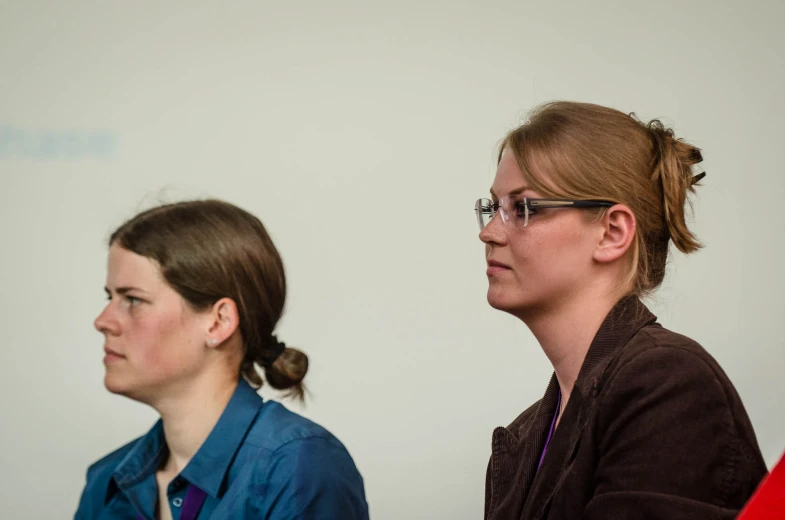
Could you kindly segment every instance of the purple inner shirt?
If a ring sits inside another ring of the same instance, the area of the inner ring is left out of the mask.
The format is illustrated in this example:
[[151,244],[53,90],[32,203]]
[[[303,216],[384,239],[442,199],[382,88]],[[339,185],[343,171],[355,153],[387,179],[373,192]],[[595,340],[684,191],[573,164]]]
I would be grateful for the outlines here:
[[[185,500],[182,507],[180,518],[182,520],[194,520],[206,498],[206,492],[193,485],[189,485],[186,494]],[[144,520],[143,515],[137,515],[137,520]]]
[[555,429],[556,422],[559,415],[560,410],[561,406],[561,393],[559,388],[558,392],[557,403],[556,409],[554,413],[547,438],[540,457],[537,470],[539,470],[541,466],[543,461],[549,444]]

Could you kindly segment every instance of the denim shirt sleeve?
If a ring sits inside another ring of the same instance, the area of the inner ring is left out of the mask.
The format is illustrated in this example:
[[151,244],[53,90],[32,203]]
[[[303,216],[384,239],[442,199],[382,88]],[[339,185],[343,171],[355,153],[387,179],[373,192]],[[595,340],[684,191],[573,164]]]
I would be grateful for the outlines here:
[[[92,512],[98,509],[93,505],[91,505],[91,497],[86,485],[80,497],[78,508],[74,517],[75,520],[91,520],[93,516]],[[87,482],[89,482],[89,470],[88,472]]]
[[349,454],[340,442],[330,437],[308,437],[286,443],[273,453],[274,460],[268,478],[266,495],[270,499],[269,520],[330,520],[338,518],[345,520],[368,520],[369,516],[362,478]]
[[86,475],[86,484],[82,492],[77,510],[74,517],[75,520],[93,520],[98,518],[103,507],[110,475],[112,470],[97,463],[89,468]]

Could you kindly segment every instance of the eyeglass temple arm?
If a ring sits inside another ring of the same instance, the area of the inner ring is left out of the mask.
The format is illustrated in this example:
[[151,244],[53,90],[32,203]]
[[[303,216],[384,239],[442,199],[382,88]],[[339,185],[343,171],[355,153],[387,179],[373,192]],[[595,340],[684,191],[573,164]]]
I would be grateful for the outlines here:
[[616,203],[609,201],[587,200],[575,200],[573,206],[574,207],[613,207]]
[[537,199],[528,201],[530,206],[532,209],[543,208],[578,207],[582,208],[599,207],[610,207],[615,205],[616,203],[610,201],[594,200],[576,200],[554,199]]

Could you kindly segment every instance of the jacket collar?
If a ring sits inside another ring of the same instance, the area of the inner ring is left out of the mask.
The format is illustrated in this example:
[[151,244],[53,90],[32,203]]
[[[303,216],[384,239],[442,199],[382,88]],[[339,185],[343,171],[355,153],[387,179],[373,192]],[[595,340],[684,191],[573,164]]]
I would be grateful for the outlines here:
[[628,296],[619,301],[608,314],[598,330],[588,350],[558,428],[551,439],[547,454],[539,471],[537,467],[557,404],[559,388],[555,373],[551,378],[542,399],[520,417],[524,420],[514,422],[509,428],[497,428],[493,435],[492,465],[501,470],[492,472],[492,495],[500,494],[493,500],[505,515],[516,514],[525,518],[542,513],[549,501],[558,479],[574,453],[599,391],[604,371],[618,352],[642,327],[655,322],[656,318],[636,296]]

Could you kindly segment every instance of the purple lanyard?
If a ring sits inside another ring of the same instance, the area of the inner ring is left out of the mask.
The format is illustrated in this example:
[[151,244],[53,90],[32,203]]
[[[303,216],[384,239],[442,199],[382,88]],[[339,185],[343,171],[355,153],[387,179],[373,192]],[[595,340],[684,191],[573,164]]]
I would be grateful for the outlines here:
[[538,465],[538,470],[539,470],[543,462],[546,451],[550,442],[555,429],[555,424],[560,412],[561,404],[561,393],[559,388],[556,411],[554,413],[547,438],[544,446],[542,452]]
[[[206,498],[206,493],[198,487],[190,485],[188,487],[180,516],[180,520],[195,520],[200,509]],[[137,515],[137,520],[144,520],[143,515]]]

